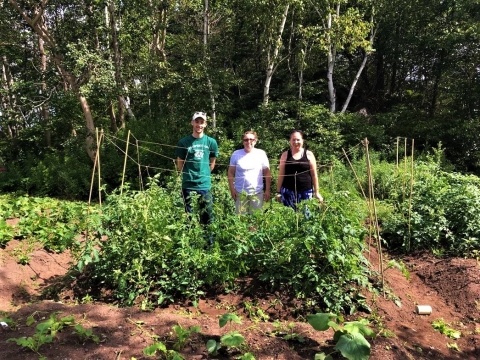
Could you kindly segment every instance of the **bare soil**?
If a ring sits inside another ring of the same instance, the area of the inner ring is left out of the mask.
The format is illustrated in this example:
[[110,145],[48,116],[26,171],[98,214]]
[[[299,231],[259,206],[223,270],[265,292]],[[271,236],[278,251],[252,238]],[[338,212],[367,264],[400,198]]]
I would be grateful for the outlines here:
[[[38,353],[50,360],[151,359],[141,352],[157,338],[171,348],[176,339],[171,327],[179,323],[182,327],[201,326],[201,333],[194,333],[180,352],[185,359],[234,359],[249,350],[258,360],[281,359],[313,359],[316,353],[333,351],[332,332],[317,332],[305,320],[304,314],[295,311],[297,301],[281,294],[255,293],[255,281],[249,281],[249,292],[241,290],[227,294],[213,293],[201,300],[198,307],[180,303],[144,312],[137,308],[120,308],[111,303],[92,300],[67,288],[58,294],[58,287],[63,284],[71,261],[69,253],[51,254],[40,248],[28,249],[22,241],[12,240],[0,252],[0,318],[5,317],[15,320],[16,326],[0,326],[0,359],[17,360],[38,359],[40,355],[5,340],[34,335],[36,325],[26,326],[26,318],[32,314],[38,323],[57,311],[60,317],[74,315],[77,322],[87,329],[91,328],[100,339],[98,345],[90,340],[83,342],[71,330],[61,331],[54,342],[41,347]],[[362,317],[369,319],[379,336],[370,340],[372,360],[437,359],[480,360],[480,266],[476,260],[456,258],[438,259],[427,253],[421,253],[401,258],[411,276],[406,276],[397,268],[386,265],[394,256],[383,253],[385,293],[368,294],[368,301],[373,313],[357,313],[351,319]],[[247,348],[240,350],[221,350],[218,356],[208,355],[205,345],[209,339],[217,340],[232,329],[227,326],[219,328],[218,318],[226,312],[235,312],[242,317],[242,324],[233,326],[246,338]],[[450,339],[432,328],[432,320],[442,318],[450,327],[461,331],[461,339]],[[258,316],[248,316],[245,310],[245,302],[256,304],[270,318],[265,322]],[[292,332],[303,337],[303,342],[295,335],[290,341],[283,338],[289,331],[274,326],[273,320],[279,320],[285,329],[290,322],[295,324]],[[430,315],[417,315],[414,308],[418,304],[431,306],[433,310]],[[379,270],[379,256],[372,247],[368,256],[375,270]],[[30,252],[28,265],[20,265],[18,261],[20,254]],[[446,344],[456,344],[458,350],[450,349]],[[334,359],[342,358],[335,354]]]

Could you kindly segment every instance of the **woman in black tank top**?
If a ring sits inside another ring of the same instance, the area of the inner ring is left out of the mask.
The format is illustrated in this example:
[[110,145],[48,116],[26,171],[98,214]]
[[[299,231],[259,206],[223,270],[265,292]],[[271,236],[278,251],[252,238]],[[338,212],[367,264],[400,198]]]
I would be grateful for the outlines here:
[[299,130],[293,130],[290,135],[290,149],[281,154],[279,173],[277,183],[278,199],[285,205],[297,210],[297,204],[302,200],[312,199],[314,197],[320,201],[324,201],[319,191],[316,160],[312,152],[304,148],[304,139],[303,132]]

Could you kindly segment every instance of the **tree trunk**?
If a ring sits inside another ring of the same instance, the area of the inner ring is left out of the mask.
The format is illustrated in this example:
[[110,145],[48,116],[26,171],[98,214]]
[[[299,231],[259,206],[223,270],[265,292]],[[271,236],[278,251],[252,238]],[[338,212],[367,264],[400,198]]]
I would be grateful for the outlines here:
[[207,84],[209,92],[211,104],[211,109],[212,127],[216,128],[216,103],[211,80],[209,74],[208,69],[210,68],[208,65],[209,62],[208,57],[208,46],[209,24],[209,5],[208,0],[204,0],[204,12],[203,35],[204,59],[206,76],[207,78]]
[[96,155],[95,140],[96,142],[95,135],[95,128],[93,119],[87,99],[84,96],[77,93],[78,98],[86,121],[87,134],[86,139],[86,150],[88,155],[92,161],[95,162]]
[[108,112],[110,120],[110,130],[114,133],[116,133],[118,130],[115,112],[114,103],[112,102],[110,102],[108,108]]
[[158,10],[155,5],[151,0],[149,2],[153,15],[152,17],[154,20],[152,27],[153,39],[152,37],[151,49],[155,56],[159,56],[165,63],[167,60],[165,49],[166,37],[167,23],[168,5],[163,3],[159,5],[160,7]]
[[87,153],[92,161],[95,162],[95,155],[96,151],[93,145],[95,141],[94,126],[93,118],[87,100],[80,92],[78,79],[71,74],[63,67],[62,60],[62,55],[54,52],[59,48],[56,45],[55,39],[45,23],[40,21],[43,14],[43,10],[48,0],[42,0],[41,3],[36,5],[32,11],[27,11],[27,9],[20,7],[16,0],[9,0],[13,7],[19,12],[22,17],[38,36],[44,41],[44,45],[49,47],[53,54],[52,58],[60,72],[62,77],[76,95],[79,100],[85,119],[85,123],[87,132],[86,143],[86,147]]
[[277,39],[276,39],[273,51],[273,54],[270,54],[270,45],[267,54],[267,64],[266,77],[264,85],[263,100],[263,105],[267,105],[269,100],[269,96],[270,88],[271,81],[276,68],[277,63],[276,63],[281,44],[281,41],[289,9],[289,4],[287,4],[283,13],[281,23],[279,27]]
[[[334,85],[333,76],[334,69],[335,65],[336,53],[336,49],[331,40],[328,34],[328,43],[327,68],[327,74],[328,88],[330,104],[330,110],[333,114],[336,110],[336,93]],[[328,15],[327,30],[329,33],[332,28],[332,16],[330,12]],[[337,4],[337,8],[336,10],[337,16],[339,16],[340,8],[340,4]]]
[[[47,90],[45,79],[45,75],[47,68],[47,58],[44,49],[44,41],[40,36],[38,39],[39,49],[41,60],[41,64],[40,68],[42,75],[43,80],[41,86],[42,94],[46,94]],[[49,129],[49,125],[50,120],[49,115],[50,115],[48,107],[48,103],[43,103],[41,109],[41,113],[45,126],[44,136],[45,140],[45,144],[47,147],[51,147],[51,130]]]
[[[351,99],[357,83],[362,73],[368,59],[369,55],[370,54],[368,50],[365,50],[365,53],[360,67],[354,79],[350,88],[349,93],[346,99],[342,108],[341,113],[345,113]],[[373,44],[374,39],[375,35],[375,30],[374,32],[373,27],[371,33],[369,40],[370,45],[372,46]],[[373,17],[371,22],[372,24],[373,22]]]
[[123,92],[125,88],[122,76],[121,69],[121,57],[119,48],[116,27],[115,8],[113,2],[109,2],[108,9],[110,16],[111,44],[113,52],[115,71],[115,80],[118,94],[118,121],[115,116],[113,119],[115,120],[115,124],[111,124],[111,130],[115,133],[118,129],[117,124],[117,120],[120,129],[125,127],[125,115],[124,106],[121,93]]

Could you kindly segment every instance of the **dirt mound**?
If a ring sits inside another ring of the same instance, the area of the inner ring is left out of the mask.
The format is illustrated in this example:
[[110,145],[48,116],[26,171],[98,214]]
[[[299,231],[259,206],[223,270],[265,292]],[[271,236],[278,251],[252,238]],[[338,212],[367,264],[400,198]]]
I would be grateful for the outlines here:
[[[16,321],[16,326],[0,327],[0,359],[18,360],[39,359],[38,355],[11,342],[6,343],[7,339],[33,335],[36,326],[26,326],[26,320],[31,315],[38,322],[48,319],[52,313],[58,312],[60,317],[74,315],[76,322],[98,335],[100,342],[82,341],[70,331],[62,331],[53,343],[43,345],[39,352],[48,359],[148,359],[141,351],[156,339],[170,346],[178,340],[171,329],[178,323],[183,327],[200,326],[202,332],[191,335],[180,353],[187,359],[208,359],[205,343],[210,339],[217,340],[231,330],[228,326],[219,328],[218,317],[228,312],[235,312],[242,317],[242,325],[233,325],[246,339],[248,350],[258,359],[312,359],[317,352],[332,352],[332,332],[317,332],[304,321],[304,316],[294,313],[295,300],[282,298],[282,294],[264,294],[262,298],[254,297],[254,288],[247,297],[242,293],[216,294],[201,300],[197,308],[186,304],[175,304],[167,308],[144,311],[134,308],[117,308],[110,304],[96,303],[88,297],[77,298],[70,292],[63,293],[56,301],[41,299],[40,294],[47,294],[68,269],[70,260],[69,253],[52,254],[40,249],[28,249],[26,244],[15,240],[0,250],[0,309],[4,315]],[[474,259],[438,259],[424,253],[395,260],[384,254],[384,273],[385,293],[369,294],[369,304],[373,310],[371,314],[356,314],[368,318],[379,334],[376,339],[371,340],[373,360],[402,359],[480,359],[480,292],[479,285],[480,267]],[[432,327],[432,321],[441,318],[449,327],[462,331],[460,339],[450,339]],[[429,315],[417,315],[414,308],[417,304],[431,305],[433,312]],[[244,353],[244,352],[222,350],[216,358],[233,359]],[[372,248],[369,257],[374,268],[378,269],[378,254]],[[28,255],[28,265],[21,265],[17,262]],[[446,344],[456,344],[457,351]],[[404,268],[388,264],[403,264]]]

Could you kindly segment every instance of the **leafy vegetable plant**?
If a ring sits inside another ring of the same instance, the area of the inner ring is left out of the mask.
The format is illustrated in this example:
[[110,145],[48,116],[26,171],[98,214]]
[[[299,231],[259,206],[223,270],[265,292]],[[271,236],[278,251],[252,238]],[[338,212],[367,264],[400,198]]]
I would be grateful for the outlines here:
[[[224,327],[228,323],[230,328],[230,332],[224,335],[220,339],[220,343],[212,339],[208,340],[206,345],[208,353],[211,354],[216,355],[221,347],[225,346],[229,348],[234,347],[238,348],[244,345],[245,339],[239,332],[232,330],[233,323],[241,324],[242,323],[240,319],[236,314],[230,313],[225,313],[219,320],[219,324],[220,328]],[[239,358],[245,360],[254,359],[253,354],[247,352]]]
[[[316,330],[321,331],[325,331],[332,327],[334,331],[335,352],[339,351],[344,357],[350,360],[367,360],[370,356],[370,345],[364,337],[375,337],[374,331],[368,327],[368,321],[364,320],[349,322],[343,322],[343,317],[330,313],[308,314],[307,319],[310,325]],[[327,354],[322,353],[315,356],[315,360],[333,360],[332,354]]]
[[[40,352],[39,352],[42,345],[53,342],[56,337],[58,332],[62,331],[65,327],[70,326],[74,327],[75,331],[82,338],[83,342],[91,338],[94,342],[98,342],[98,337],[90,330],[84,329],[82,325],[76,323],[73,315],[65,317],[59,318],[57,313],[53,313],[47,320],[37,324],[35,333],[30,337],[11,338],[6,341],[13,342],[20,346],[31,350],[41,356]],[[27,318],[27,326],[32,325],[35,321],[34,315],[32,315]]]
[[443,318],[438,318],[440,319],[435,319],[432,323],[432,327],[436,330],[443,334],[452,339],[459,339],[461,336],[461,332],[450,327],[450,323],[449,325]]

